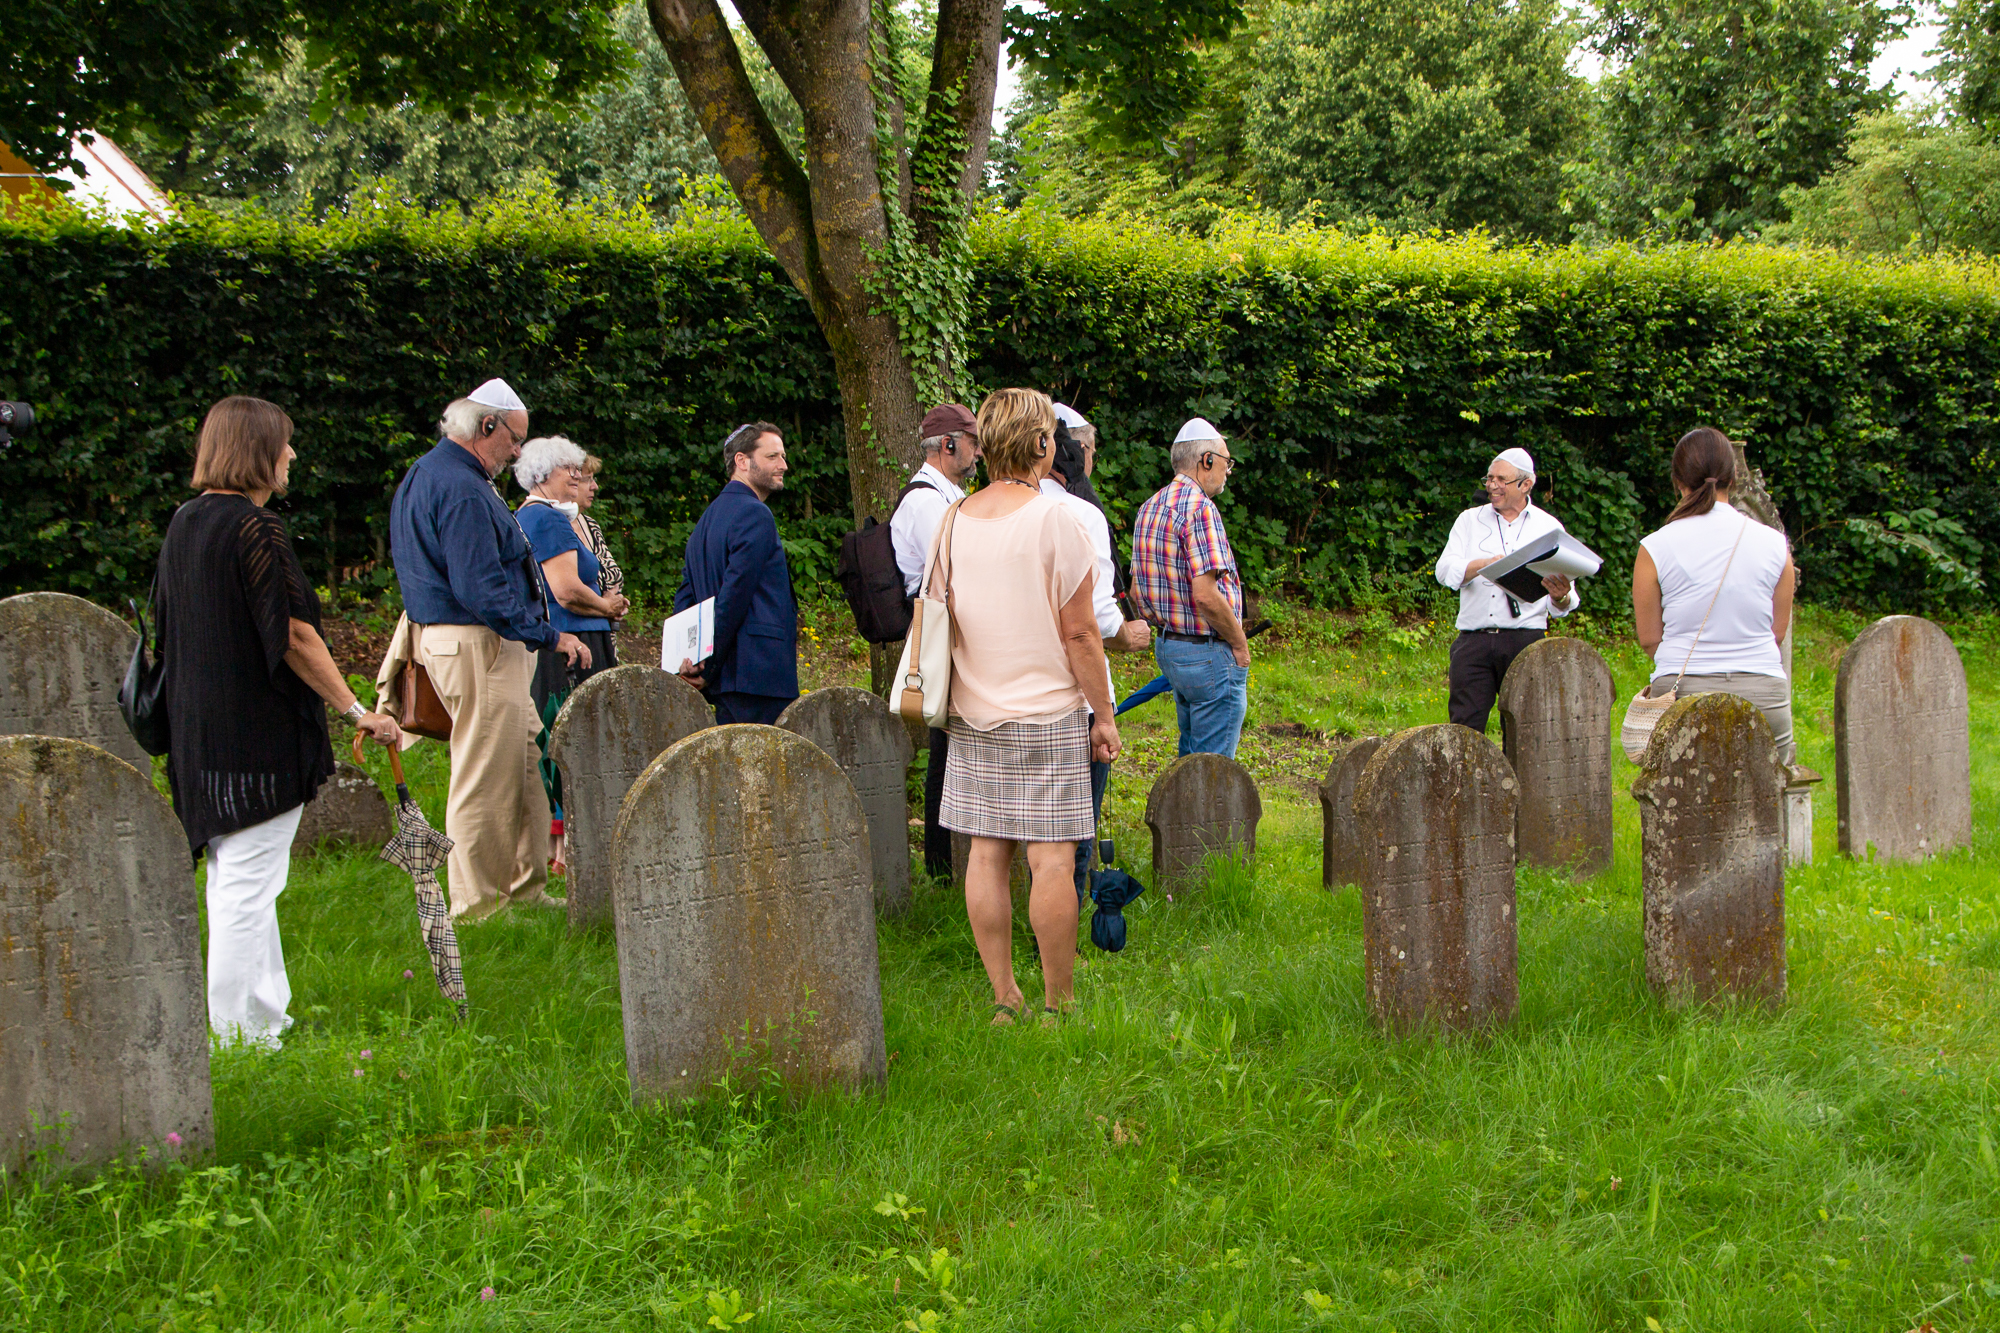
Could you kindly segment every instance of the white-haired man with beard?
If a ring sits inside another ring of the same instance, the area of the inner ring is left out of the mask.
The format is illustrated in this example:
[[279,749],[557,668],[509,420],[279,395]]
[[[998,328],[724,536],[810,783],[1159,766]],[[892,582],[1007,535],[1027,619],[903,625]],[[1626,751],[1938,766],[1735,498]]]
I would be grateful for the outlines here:
[[1459,514],[1435,570],[1439,583],[1460,591],[1459,632],[1450,649],[1449,720],[1483,733],[1507,669],[1522,650],[1544,636],[1550,613],[1562,618],[1577,608],[1578,597],[1571,580],[1558,574],[1542,578],[1547,595],[1528,604],[1479,574],[1481,570],[1519,549],[1522,543],[1564,530],[1560,522],[1530,502],[1536,480],[1534,460],[1524,449],[1510,448],[1491,459],[1483,483],[1489,502]]

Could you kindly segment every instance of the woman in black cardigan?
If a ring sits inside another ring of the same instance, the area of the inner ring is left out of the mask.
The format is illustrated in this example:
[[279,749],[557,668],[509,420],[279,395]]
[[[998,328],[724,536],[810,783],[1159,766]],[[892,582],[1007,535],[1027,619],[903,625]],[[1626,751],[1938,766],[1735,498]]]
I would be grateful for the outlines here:
[[388,744],[400,738],[393,719],[368,712],[355,700],[320,634],[320,609],[279,516],[262,507],[287,485],[293,424],[281,408],[260,399],[232,395],[210,409],[200,431],[192,485],[203,493],[175,511],[159,557],[156,603],[170,730],[168,778],[193,854],[207,853],[207,984],[211,1028],[216,1037],[275,1048],[292,1019],[275,903],[286,882],[291,848],[303,808],[334,769],[324,702],[341,709],[362,731]]

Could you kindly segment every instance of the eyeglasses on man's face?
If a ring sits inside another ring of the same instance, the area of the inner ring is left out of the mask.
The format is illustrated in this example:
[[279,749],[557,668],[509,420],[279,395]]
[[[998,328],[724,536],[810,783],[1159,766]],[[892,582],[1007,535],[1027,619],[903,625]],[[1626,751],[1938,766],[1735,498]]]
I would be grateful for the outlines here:
[[1525,477],[1503,478],[1489,473],[1483,480],[1483,486],[1488,489],[1503,488],[1525,482]]

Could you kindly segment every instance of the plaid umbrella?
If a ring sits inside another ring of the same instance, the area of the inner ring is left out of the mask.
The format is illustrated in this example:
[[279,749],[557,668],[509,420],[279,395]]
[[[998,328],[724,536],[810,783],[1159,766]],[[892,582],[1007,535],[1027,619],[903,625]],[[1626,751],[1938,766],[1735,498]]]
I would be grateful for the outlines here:
[[[378,855],[382,860],[401,867],[413,877],[420,927],[440,992],[456,1004],[460,1022],[467,1012],[467,995],[463,978],[459,945],[446,900],[434,873],[445,861],[454,844],[451,839],[431,826],[408,791],[397,746],[388,747],[398,798],[397,831]],[[352,751],[357,765],[361,760],[363,733],[356,731]]]

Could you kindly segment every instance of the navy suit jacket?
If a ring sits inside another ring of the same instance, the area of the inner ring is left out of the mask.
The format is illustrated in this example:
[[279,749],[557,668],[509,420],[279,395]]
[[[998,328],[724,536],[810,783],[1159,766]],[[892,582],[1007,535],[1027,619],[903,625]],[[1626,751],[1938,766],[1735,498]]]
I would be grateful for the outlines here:
[[714,652],[703,670],[707,693],[737,693],[797,698],[797,607],[785,554],[771,510],[747,484],[731,480],[707,508],[688,539],[682,578],[673,603],[676,613],[712,596],[716,599]]

